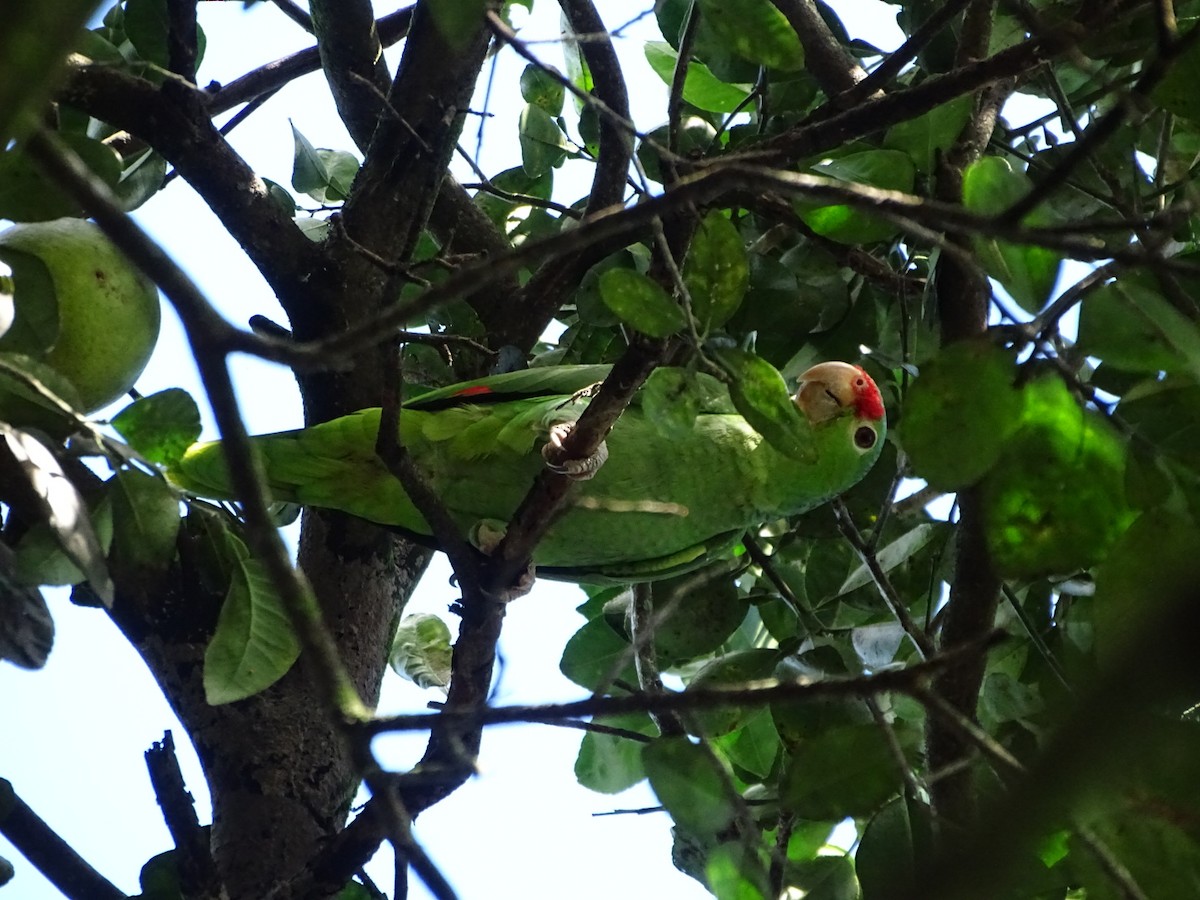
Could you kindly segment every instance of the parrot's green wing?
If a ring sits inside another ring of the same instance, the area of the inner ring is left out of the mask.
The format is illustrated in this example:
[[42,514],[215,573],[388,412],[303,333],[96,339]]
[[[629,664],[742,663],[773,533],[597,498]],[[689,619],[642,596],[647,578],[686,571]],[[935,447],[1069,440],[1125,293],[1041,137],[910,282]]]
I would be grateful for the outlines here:
[[[729,550],[747,528],[817,506],[859,480],[878,455],[885,424],[843,416],[813,428],[814,458],[805,463],[778,453],[735,411],[722,384],[704,375],[687,375],[676,369],[658,369],[607,437],[608,459],[593,479],[577,484],[564,513],[554,522],[534,555],[539,571],[548,576],[583,581],[641,581],[685,571]],[[588,388],[604,379],[607,366],[564,366],[525,370],[435,389],[408,401],[401,412],[400,437],[463,532],[475,534],[481,525],[503,528],[545,465],[539,449],[553,425],[574,421],[588,405]],[[374,452],[380,412],[375,408],[301,430],[254,438],[255,447],[273,497],[279,500],[346,512],[429,540],[432,531]],[[168,474],[180,487],[202,496],[229,497],[229,488],[219,443],[194,445]],[[692,422],[663,424],[663,405],[677,402],[696,413]],[[870,442],[862,441],[863,428],[870,430]]]

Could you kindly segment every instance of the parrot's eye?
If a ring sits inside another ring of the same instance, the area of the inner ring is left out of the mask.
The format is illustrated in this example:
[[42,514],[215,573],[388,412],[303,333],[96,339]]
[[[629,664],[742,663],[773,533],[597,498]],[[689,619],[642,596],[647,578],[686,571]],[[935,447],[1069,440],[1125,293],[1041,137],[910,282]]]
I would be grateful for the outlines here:
[[863,450],[871,449],[875,444],[877,440],[877,435],[875,431],[869,427],[865,426],[861,426],[854,432],[854,442],[857,447]]

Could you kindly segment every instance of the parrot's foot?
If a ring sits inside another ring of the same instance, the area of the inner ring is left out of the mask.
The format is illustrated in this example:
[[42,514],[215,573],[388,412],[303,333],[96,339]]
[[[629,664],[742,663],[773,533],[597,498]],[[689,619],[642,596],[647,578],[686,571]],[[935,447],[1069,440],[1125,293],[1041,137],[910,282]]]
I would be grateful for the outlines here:
[[542,454],[548,468],[556,473],[565,475],[575,480],[584,481],[594,477],[609,456],[606,442],[601,442],[594,455],[581,459],[558,459],[563,450],[563,442],[574,428],[574,422],[564,422],[552,426],[549,431],[548,442],[542,448]]
[[[501,520],[485,519],[477,522],[471,530],[468,537],[472,545],[484,554],[490,556],[503,540],[507,530],[507,524]],[[531,592],[536,577],[535,568],[532,561],[524,572],[518,577],[512,585],[499,593],[497,600],[507,603]]]

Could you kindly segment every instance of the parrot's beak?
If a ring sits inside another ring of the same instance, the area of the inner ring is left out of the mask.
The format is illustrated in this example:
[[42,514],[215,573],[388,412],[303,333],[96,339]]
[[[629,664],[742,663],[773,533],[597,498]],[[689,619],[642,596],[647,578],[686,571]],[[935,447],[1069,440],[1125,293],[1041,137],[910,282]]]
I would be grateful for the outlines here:
[[800,376],[798,389],[794,401],[812,425],[816,425],[831,420],[855,408],[857,397],[855,382],[862,375],[857,368],[847,363],[834,361],[821,363],[808,369]]

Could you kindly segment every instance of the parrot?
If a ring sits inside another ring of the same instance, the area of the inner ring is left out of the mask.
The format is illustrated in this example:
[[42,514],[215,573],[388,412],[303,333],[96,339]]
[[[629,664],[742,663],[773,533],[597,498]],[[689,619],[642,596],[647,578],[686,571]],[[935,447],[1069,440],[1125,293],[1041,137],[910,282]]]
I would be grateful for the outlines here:
[[[584,583],[625,583],[655,580],[691,571],[729,551],[749,528],[817,507],[856,484],[878,459],[886,433],[885,408],[877,385],[859,365],[826,361],[804,371],[792,401],[807,421],[813,451],[803,458],[779,452],[738,413],[725,384],[712,376],[664,367],[654,370],[612,428],[594,459],[566,461],[560,470],[578,481],[562,514],[552,523],[533,556],[537,576]],[[451,515],[480,550],[492,547],[547,461],[546,450],[560,444],[611,367],[599,365],[534,367],[451,385],[404,400],[400,414],[400,438]],[[375,453],[381,410],[373,408],[298,430],[252,438],[273,499],[348,513],[435,545],[431,528]],[[217,499],[231,498],[221,445],[218,441],[193,444],[166,473],[186,493]],[[659,380],[660,394],[697,410],[689,426],[667,420],[648,398]]]

